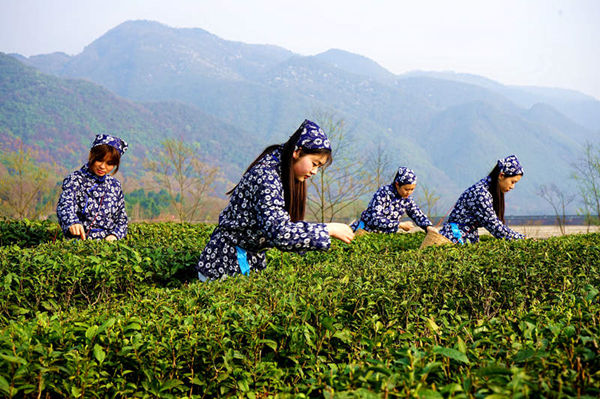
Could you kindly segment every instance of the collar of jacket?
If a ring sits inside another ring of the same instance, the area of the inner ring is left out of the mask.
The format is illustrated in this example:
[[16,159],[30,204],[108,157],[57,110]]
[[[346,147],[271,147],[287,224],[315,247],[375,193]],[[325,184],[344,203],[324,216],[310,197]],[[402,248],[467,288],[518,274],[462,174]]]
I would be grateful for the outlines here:
[[80,170],[85,176],[90,178],[97,182],[98,183],[102,183],[106,180],[106,175],[104,176],[99,176],[92,172],[89,168],[87,164],[84,164]]

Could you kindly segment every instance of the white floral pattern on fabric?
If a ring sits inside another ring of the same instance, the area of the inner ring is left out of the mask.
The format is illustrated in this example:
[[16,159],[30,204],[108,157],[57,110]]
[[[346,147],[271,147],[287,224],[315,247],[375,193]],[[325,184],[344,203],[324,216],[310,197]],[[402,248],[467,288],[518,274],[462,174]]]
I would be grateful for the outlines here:
[[412,197],[404,198],[399,195],[393,183],[380,187],[374,195],[369,204],[366,210],[362,212],[360,219],[352,224],[351,227],[354,231],[362,219],[364,226],[364,230],[372,232],[394,233],[398,231],[400,217],[405,213],[420,227],[426,231],[427,226],[433,225],[427,217],[417,205]]
[[394,182],[399,184],[400,186],[408,184],[415,184],[417,183],[417,179],[416,175],[412,169],[405,167],[400,167],[397,172]]
[[282,146],[266,155],[244,175],[232,194],[229,203],[219,216],[219,223],[202,253],[196,270],[209,279],[218,279],[224,276],[240,273],[240,267],[237,260],[236,246],[246,250],[248,262],[251,270],[261,270],[266,267],[265,250],[274,247],[284,251],[302,252],[308,250],[326,250],[330,248],[331,240],[326,225],[321,223],[293,222],[285,208],[280,162]]
[[511,155],[503,159],[497,161],[497,165],[502,173],[507,176],[524,175],[524,170],[518,159],[515,155]]
[[121,155],[128,149],[128,143],[123,140],[117,137],[105,134],[98,134],[92,143],[92,148],[101,145],[109,145],[113,147],[119,151]]
[[81,169],[72,173],[64,179],[61,193],[57,207],[57,217],[62,230],[66,237],[73,238],[69,231],[69,227],[74,224],[82,224],[86,233],[87,238],[94,239],[102,239],[112,234],[121,239],[126,236],[128,219],[125,209],[124,198],[120,182],[115,178],[109,175],[100,177],[91,172],[85,164]]
[[450,223],[456,223],[462,235],[463,242],[467,240],[474,243],[479,241],[478,228],[483,227],[487,229],[494,237],[511,240],[525,238],[523,235],[507,227],[497,216],[493,208],[493,199],[490,189],[491,177],[486,177],[462,193],[448,218],[448,220],[442,227],[440,233],[455,243],[458,243],[458,239],[453,235]]
[[331,150],[331,146],[330,142],[325,133],[317,124],[307,119],[300,125],[299,129],[303,129],[295,146],[295,150],[300,148],[309,149],[326,149]]

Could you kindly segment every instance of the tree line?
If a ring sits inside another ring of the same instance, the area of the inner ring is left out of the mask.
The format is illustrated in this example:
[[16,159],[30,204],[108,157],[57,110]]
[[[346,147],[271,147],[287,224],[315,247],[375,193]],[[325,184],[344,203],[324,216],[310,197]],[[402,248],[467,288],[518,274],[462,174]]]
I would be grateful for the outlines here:
[[[173,220],[183,222],[215,222],[227,201],[215,193],[215,183],[227,183],[219,168],[207,161],[198,158],[199,144],[171,138],[162,141],[160,146],[144,164],[145,172],[144,176],[122,178],[127,211],[132,221]],[[387,183],[397,165],[392,164],[392,157],[380,143],[369,155],[358,149],[349,134],[344,120],[328,113],[320,113],[317,118],[331,140],[334,163],[309,180],[308,209],[308,219],[321,222],[330,222],[336,220],[350,220],[359,215],[370,195],[379,187]],[[14,151],[3,151],[0,155],[0,216],[8,218],[52,219],[61,189],[62,177],[67,175],[68,171],[58,163],[38,162],[35,151],[21,146]],[[567,206],[578,198],[581,204],[577,214],[584,215],[587,225],[600,224],[600,147],[591,143],[585,143],[581,159],[574,163],[572,177],[578,193],[564,193],[554,184],[538,186],[538,195],[550,204],[554,211],[557,224],[564,233]],[[431,217],[440,215],[438,204],[440,197],[434,190],[421,183],[415,198],[425,213]]]

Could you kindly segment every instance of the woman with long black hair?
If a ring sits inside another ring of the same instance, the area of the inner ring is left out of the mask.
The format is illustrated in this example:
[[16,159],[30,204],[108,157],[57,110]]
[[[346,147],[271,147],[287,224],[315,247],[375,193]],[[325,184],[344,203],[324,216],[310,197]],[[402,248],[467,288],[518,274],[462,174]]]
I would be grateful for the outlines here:
[[511,229],[505,224],[504,215],[505,203],[504,194],[513,189],[516,183],[522,178],[524,171],[519,161],[514,154],[503,159],[499,160],[489,175],[462,193],[450,214],[446,223],[442,227],[439,233],[454,242],[463,244],[468,241],[472,243],[479,241],[478,228],[483,226],[495,237],[509,240],[526,238],[523,235]]
[[349,226],[341,223],[311,223],[303,221],[305,212],[306,198],[306,181],[322,167],[331,162],[331,148],[329,140],[321,128],[313,122],[306,119],[284,145],[270,145],[252,162],[235,188],[227,194],[231,195],[230,202],[219,216],[219,223],[202,253],[196,268],[201,281],[212,280],[239,273],[248,274],[250,270],[261,270],[266,267],[265,250],[274,247],[284,251],[328,250],[331,244],[331,236],[348,243],[355,236]]

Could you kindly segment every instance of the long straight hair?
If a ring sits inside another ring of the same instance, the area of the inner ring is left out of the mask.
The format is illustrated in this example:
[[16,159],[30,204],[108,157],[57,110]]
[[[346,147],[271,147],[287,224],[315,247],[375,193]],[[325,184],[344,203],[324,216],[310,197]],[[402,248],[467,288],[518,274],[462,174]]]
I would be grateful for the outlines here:
[[497,164],[493,169],[488,176],[489,176],[491,180],[490,185],[490,191],[492,195],[493,201],[493,207],[496,214],[501,221],[505,223],[504,217],[505,203],[504,192],[502,192],[500,188],[498,183],[498,179],[500,174],[500,168]]
[[[505,201],[504,194],[501,190],[498,183],[499,176],[501,172],[500,168],[497,164],[493,169],[488,176],[489,176],[491,180],[490,185],[490,191],[492,195],[493,201],[493,207],[496,214],[501,221],[505,223],[504,215],[505,207]],[[511,175],[505,174],[504,177],[512,177],[516,175]]]
[[[280,163],[281,171],[280,169],[284,194],[285,208],[290,215],[291,220],[294,222],[299,221],[304,219],[305,213],[307,190],[306,189],[306,181],[301,182],[295,179],[293,169],[293,154],[295,150],[295,146],[299,139],[303,129],[299,128],[288,140],[283,146]],[[328,158],[324,166],[328,165],[332,162],[331,151],[327,149],[310,149],[300,148],[300,157],[309,154],[327,154]],[[244,174],[254,167],[264,156],[271,153],[282,146],[280,145],[270,145],[264,149],[260,155],[249,165]],[[231,195],[237,186],[237,184],[233,189],[225,194]]]

